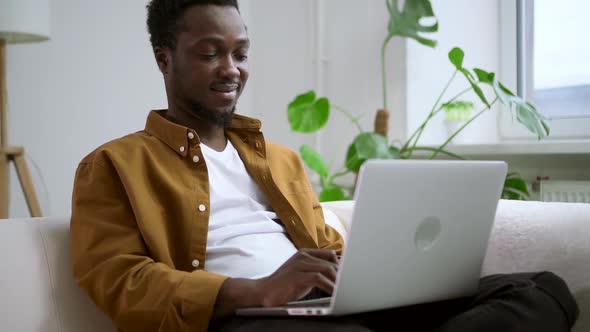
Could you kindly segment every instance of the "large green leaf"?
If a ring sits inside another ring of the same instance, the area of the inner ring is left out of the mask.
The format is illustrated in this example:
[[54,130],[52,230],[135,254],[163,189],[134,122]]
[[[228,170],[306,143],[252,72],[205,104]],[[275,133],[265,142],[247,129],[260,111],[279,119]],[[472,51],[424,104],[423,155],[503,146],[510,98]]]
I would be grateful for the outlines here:
[[394,146],[390,146],[389,148],[389,152],[392,158],[395,159],[399,159],[401,155],[401,150],[398,148]]
[[488,72],[482,69],[478,68],[474,68],[473,70],[475,73],[477,77],[479,82],[487,84],[492,84],[495,77],[495,73],[492,72]]
[[346,159],[346,168],[354,172],[358,172],[362,163],[369,159],[391,159],[399,157],[399,150],[389,146],[385,137],[379,134],[371,132],[366,133],[362,133],[355,137],[353,142],[348,149]]
[[449,59],[451,63],[455,66],[457,70],[461,70],[463,67],[464,53],[462,49],[458,47],[454,47],[448,54]]
[[[491,106],[482,90],[479,86],[475,79],[474,75],[467,69],[463,67],[464,53],[462,49],[458,47],[454,47],[449,51],[448,56],[450,62],[454,65],[457,70],[463,74],[463,75],[468,81],[474,91],[481,101],[490,109]],[[476,75],[479,77],[482,73],[478,73],[476,70]]]
[[466,69],[461,67],[460,71],[465,77],[466,78],[476,94],[485,105],[489,108],[491,107],[491,106],[482,90],[479,86],[477,82],[475,80],[472,74]]
[[537,111],[535,107],[518,96],[517,96],[510,90],[498,81],[499,80],[493,79],[492,86],[494,91],[501,103],[507,107],[510,111],[515,113],[517,121],[526,127],[531,133],[536,134],[539,140],[549,135],[550,131],[548,125],[545,121],[545,117]]
[[[422,37],[419,33],[432,33],[438,31],[438,20],[433,12],[430,0],[415,0],[405,1],[403,9],[400,12],[398,0],[385,0],[390,14],[390,18],[388,26],[388,35],[387,39],[397,36],[409,38],[413,39],[422,44],[431,47],[436,47],[436,41],[434,40]],[[430,25],[424,25],[419,22],[425,18],[434,18],[435,22]]]
[[297,132],[308,133],[316,131],[322,128],[328,121],[330,110],[330,104],[328,99],[324,97],[316,99],[316,92],[312,90],[297,96],[288,106],[288,120],[292,130]]
[[480,83],[488,84],[491,85],[499,101],[509,109],[510,111],[515,113],[516,119],[532,133],[537,135],[538,139],[541,139],[549,135],[550,131],[549,127],[545,121],[545,117],[537,111],[535,107],[518,96],[496,79],[495,73],[486,71],[475,67],[474,71]]
[[509,108],[511,111],[512,109],[512,101],[515,96],[514,93],[501,84],[498,80],[494,79],[492,83],[492,86],[496,95],[502,104]]
[[308,167],[324,178],[328,176],[329,172],[329,168],[323,158],[319,153],[309,146],[304,144],[300,148],[300,153],[303,160]]
[[516,102],[516,114],[517,120],[527,128],[531,132],[537,134],[539,140],[549,135],[549,127],[545,122],[542,115],[538,112],[533,105],[527,102],[521,100]]
[[351,144],[348,149],[347,152],[345,164],[346,168],[354,172],[358,172],[362,164],[363,163],[364,163],[366,159],[361,159],[357,151],[357,148],[355,144]]
[[322,190],[319,195],[319,198],[320,202],[344,200],[348,198],[342,188],[338,186],[334,186],[334,187]]
[[491,108],[491,106],[485,95],[480,87],[474,81],[470,80],[470,84],[476,94],[485,105],[489,108]]
[[502,195],[502,199],[523,200],[527,200],[530,196],[530,194],[525,180],[517,173],[512,172],[507,175],[504,185]]

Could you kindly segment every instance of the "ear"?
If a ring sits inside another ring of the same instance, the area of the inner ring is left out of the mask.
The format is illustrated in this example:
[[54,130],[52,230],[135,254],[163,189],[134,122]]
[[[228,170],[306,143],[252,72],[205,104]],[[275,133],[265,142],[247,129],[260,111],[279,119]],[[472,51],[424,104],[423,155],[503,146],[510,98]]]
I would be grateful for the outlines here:
[[155,57],[156,61],[160,70],[162,74],[167,75],[171,68],[171,54],[169,49],[167,48],[157,47],[154,49]]

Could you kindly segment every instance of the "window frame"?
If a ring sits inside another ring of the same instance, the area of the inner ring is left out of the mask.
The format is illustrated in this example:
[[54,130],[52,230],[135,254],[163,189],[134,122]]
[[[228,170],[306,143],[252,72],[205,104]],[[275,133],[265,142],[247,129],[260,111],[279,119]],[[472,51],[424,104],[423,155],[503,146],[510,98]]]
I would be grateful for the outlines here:
[[[500,9],[500,34],[501,38],[500,63],[501,80],[511,89],[526,100],[531,100],[533,85],[527,84],[533,80],[533,46],[534,40],[533,36],[534,21],[533,12],[534,0],[517,0],[513,1],[499,1]],[[546,139],[585,139],[590,138],[590,115],[571,115],[550,116],[548,122],[551,129],[550,136]],[[516,121],[508,110],[503,110],[498,116],[498,132],[502,140],[521,139],[535,139],[537,138]],[[566,89],[566,95],[561,94],[560,98],[567,98],[567,93],[571,93],[571,89]]]

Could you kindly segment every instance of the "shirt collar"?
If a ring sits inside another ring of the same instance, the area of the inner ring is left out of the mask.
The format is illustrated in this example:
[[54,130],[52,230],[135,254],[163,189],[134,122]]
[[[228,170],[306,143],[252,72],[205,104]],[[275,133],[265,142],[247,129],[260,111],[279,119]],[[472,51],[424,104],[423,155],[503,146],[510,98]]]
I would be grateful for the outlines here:
[[[145,131],[151,135],[155,136],[167,145],[178,154],[184,157],[188,154],[189,146],[201,143],[200,142],[197,132],[193,129],[174,123],[165,117],[167,110],[154,110],[149,113],[146,123]],[[232,123],[228,130],[233,131],[260,131],[261,127],[260,120],[237,114],[233,114]]]

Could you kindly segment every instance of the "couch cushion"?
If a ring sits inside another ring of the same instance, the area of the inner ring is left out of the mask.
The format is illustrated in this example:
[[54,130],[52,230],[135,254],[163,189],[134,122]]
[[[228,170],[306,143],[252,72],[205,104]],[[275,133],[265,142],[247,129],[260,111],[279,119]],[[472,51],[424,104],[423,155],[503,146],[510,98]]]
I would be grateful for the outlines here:
[[1,269],[0,274],[0,326],[2,331],[51,332],[77,332],[81,331],[96,332],[116,331],[112,324],[91,302],[77,286],[73,279],[71,264],[69,233],[69,218],[35,218],[18,220],[0,220],[0,242],[3,248],[0,252]]

